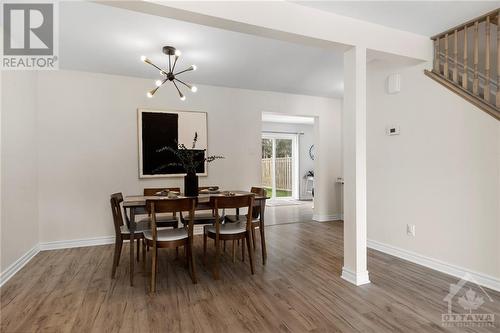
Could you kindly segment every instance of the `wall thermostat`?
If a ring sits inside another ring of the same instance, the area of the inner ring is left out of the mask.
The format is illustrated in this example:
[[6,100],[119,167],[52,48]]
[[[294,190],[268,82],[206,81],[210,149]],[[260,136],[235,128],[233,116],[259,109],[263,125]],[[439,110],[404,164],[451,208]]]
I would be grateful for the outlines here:
[[398,135],[400,134],[400,130],[399,126],[388,126],[386,129],[386,134],[390,136],[394,135]]

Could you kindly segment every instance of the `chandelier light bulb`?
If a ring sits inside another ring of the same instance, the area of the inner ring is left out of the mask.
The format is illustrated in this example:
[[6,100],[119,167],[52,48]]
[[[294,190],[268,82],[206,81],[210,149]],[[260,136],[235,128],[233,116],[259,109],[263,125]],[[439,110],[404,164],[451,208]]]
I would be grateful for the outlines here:
[[146,94],[148,98],[152,98],[153,96],[154,95],[150,92],[146,92],[148,93]]
[[140,57],[140,60],[144,62],[146,62],[147,59],[146,56],[145,57],[144,55]]
[[175,50],[175,56],[178,57],[181,55],[181,51],[179,50]]
[[162,81],[160,80],[156,80],[155,83],[156,86],[158,87],[162,85]]
[[198,70],[197,69],[197,66],[195,65],[191,65],[191,69],[194,71]]
[[191,89],[192,92],[195,93],[197,92],[198,88],[196,86],[192,86]]
[[181,101],[185,101],[186,100],[186,96],[185,95],[181,95],[180,99]]

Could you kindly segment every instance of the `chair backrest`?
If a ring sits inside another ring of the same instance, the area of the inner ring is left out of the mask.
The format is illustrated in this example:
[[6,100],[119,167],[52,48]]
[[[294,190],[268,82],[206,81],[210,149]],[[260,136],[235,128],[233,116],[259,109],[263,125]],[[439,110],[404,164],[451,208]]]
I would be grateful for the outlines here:
[[193,235],[193,226],[194,212],[196,203],[196,199],[188,197],[186,198],[162,199],[146,200],[146,210],[151,217],[151,227],[153,239],[155,242],[157,238],[157,231],[156,214],[160,213],[164,213],[189,212],[189,222],[187,226],[189,236],[192,237]]
[[216,233],[219,233],[220,227],[220,220],[219,209],[227,209],[246,208],[248,209],[247,220],[247,228],[250,228],[252,221],[252,213],[254,201],[255,194],[237,194],[233,196],[229,196],[223,195],[210,197],[210,204],[213,209],[215,213],[215,219]]
[[115,233],[117,235],[121,235],[121,231],[120,228],[123,224],[123,217],[122,213],[121,204],[123,201],[123,197],[122,193],[115,193],[110,196],[110,200],[113,218]]
[[[265,208],[265,200],[258,200],[260,201],[255,201],[252,210],[252,215],[254,219],[259,218],[261,209],[261,207],[259,206],[263,205],[264,210]],[[266,189],[261,187],[252,187],[250,192],[255,194],[257,196],[262,197],[266,197],[267,195]]]
[[165,188],[144,188],[144,196],[152,196],[159,192],[164,191],[168,191],[179,192],[180,194],[180,188],[178,187],[167,187]]

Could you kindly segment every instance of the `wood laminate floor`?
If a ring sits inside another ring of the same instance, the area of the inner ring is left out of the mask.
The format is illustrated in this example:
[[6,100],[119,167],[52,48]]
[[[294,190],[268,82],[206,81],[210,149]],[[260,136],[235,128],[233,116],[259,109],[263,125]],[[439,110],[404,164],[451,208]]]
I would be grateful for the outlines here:
[[[193,286],[185,268],[183,257],[176,260],[172,250],[160,250],[158,290],[156,295],[147,295],[147,280],[140,265],[135,274],[136,285],[130,288],[128,277],[128,247],[124,249],[116,279],[110,279],[113,245],[40,252],[17,274],[1,288],[0,312],[1,332],[278,332],[499,332],[500,293],[487,290],[493,302],[485,298],[480,313],[493,313],[496,317],[495,327],[473,327],[469,328],[441,327],[441,314],[447,312],[447,304],[442,300],[448,292],[450,283],[456,283],[457,279],[376,251],[369,250],[368,263],[372,284],[356,287],[340,278],[343,252],[341,222],[316,223],[305,222],[267,226],[268,264],[262,267],[258,248],[256,274],[251,277],[247,261],[232,263],[228,252],[221,265],[221,280],[214,281],[209,270],[201,268],[201,237],[197,236],[196,248],[199,283]],[[455,299],[454,310],[464,312]]]

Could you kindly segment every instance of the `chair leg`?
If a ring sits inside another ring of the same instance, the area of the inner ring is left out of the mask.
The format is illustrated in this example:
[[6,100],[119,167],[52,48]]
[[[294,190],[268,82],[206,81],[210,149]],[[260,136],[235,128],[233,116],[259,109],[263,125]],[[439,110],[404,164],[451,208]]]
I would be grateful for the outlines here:
[[187,245],[188,250],[189,254],[189,259],[187,258],[189,261],[191,268],[191,276],[193,284],[196,284],[197,282],[196,269],[195,264],[195,260],[193,251],[192,240],[190,240]]
[[213,275],[215,280],[218,280],[219,278],[219,265],[220,247],[220,242],[217,236],[216,237],[215,242],[216,252],[214,260]]
[[223,243],[223,251],[225,254],[226,250],[226,240],[224,240]]
[[242,252],[242,262],[246,261],[245,260],[245,239],[243,239],[241,240]]
[[157,262],[157,254],[156,247],[154,247],[152,251],[151,260],[152,263],[151,268],[151,277],[150,288],[150,292],[153,293],[156,291],[156,282]]
[[208,234],[204,233],[203,238],[203,264],[206,265],[207,263],[206,264],[207,250],[207,235]]
[[250,232],[247,231],[246,236],[246,240],[248,251],[250,264],[251,272],[252,276],[254,273],[253,254],[252,252],[253,252],[251,248],[250,238],[251,236]]
[[114,256],[113,258],[112,271],[111,276],[114,280],[115,277],[116,269],[119,263],[122,246],[123,241],[122,241],[121,237],[120,239],[117,238],[115,242]]
[[235,255],[236,251],[234,250],[236,250],[235,246],[236,240],[233,239],[232,242],[232,261],[234,264],[235,260]]
[[143,268],[144,274],[146,271],[146,241],[147,240],[143,239],[142,244],[143,245],[142,248],[142,254]]
[[136,243],[136,259],[138,263],[140,260],[140,255],[141,241],[138,237]]
[[252,225],[251,230],[252,242],[254,251],[255,251],[256,245],[255,234],[256,236],[255,231],[255,229]]

